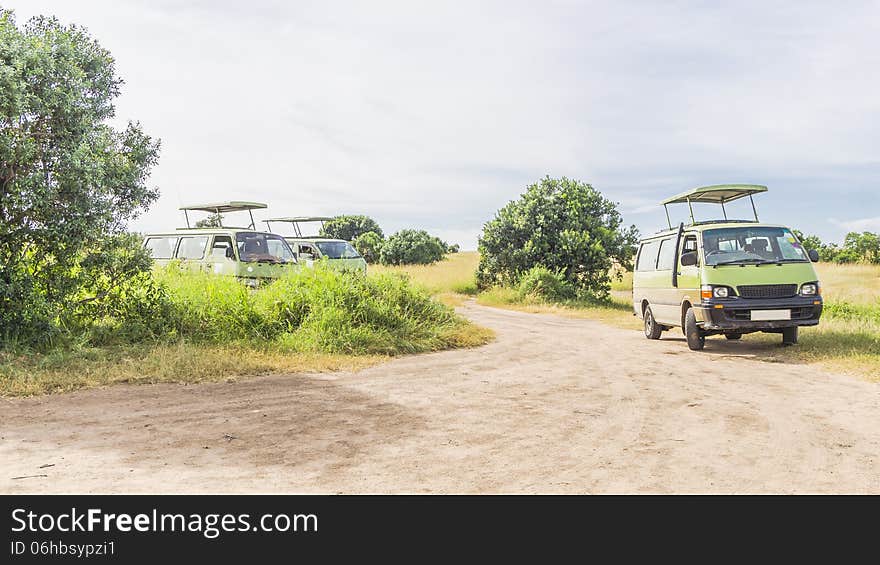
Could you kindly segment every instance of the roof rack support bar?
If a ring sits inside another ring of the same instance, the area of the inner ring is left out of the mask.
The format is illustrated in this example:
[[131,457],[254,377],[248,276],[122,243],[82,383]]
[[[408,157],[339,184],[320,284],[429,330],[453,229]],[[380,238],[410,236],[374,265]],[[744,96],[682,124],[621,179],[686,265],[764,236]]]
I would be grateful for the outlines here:
[[666,214],[667,220],[669,228],[669,229],[673,229],[672,228],[670,217],[668,211],[668,207],[665,203],[664,205],[664,207]]
[[190,224],[187,210],[184,210],[185,217],[187,226],[187,228],[190,228]]
[[759,221],[756,209],[754,202],[752,193],[750,193],[749,196],[754,215],[756,223],[757,222]]
[[696,223],[695,220],[691,201],[689,197],[688,196],[687,201],[690,212],[691,225],[693,225]]
[[725,221],[726,220],[729,219],[728,218],[724,204],[724,200],[722,198],[720,202]]
[[250,220],[251,220],[250,229],[256,229],[256,226],[252,211],[253,210],[249,210]]

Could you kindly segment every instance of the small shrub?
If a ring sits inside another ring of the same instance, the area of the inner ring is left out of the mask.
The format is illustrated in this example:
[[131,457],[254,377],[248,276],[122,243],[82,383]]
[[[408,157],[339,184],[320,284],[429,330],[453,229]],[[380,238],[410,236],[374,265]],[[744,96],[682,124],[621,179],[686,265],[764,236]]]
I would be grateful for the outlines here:
[[572,286],[566,279],[563,272],[556,270],[552,270],[540,265],[531,268],[521,277],[517,288],[520,294],[525,297],[540,298],[550,302],[561,302],[573,299],[576,294]]
[[375,263],[379,261],[381,250],[385,242],[381,236],[375,232],[371,231],[355,237],[351,242],[368,263]]
[[429,234],[423,230],[404,229],[392,235],[382,247],[380,258],[382,264],[389,265],[420,264],[430,264],[441,260],[445,256],[447,245],[438,238]]

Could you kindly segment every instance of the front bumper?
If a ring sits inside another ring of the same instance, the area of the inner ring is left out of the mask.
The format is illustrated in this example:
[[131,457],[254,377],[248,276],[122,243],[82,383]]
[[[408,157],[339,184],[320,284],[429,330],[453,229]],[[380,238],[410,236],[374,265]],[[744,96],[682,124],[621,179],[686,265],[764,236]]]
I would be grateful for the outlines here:
[[[733,330],[752,331],[771,330],[797,326],[810,326],[818,324],[823,308],[822,300],[820,296],[811,297],[798,296],[789,298],[759,299],[749,299],[738,297],[705,300],[699,305],[695,307],[697,318],[705,330]],[[791,320],[751,320],[752,310],[791,310]]]

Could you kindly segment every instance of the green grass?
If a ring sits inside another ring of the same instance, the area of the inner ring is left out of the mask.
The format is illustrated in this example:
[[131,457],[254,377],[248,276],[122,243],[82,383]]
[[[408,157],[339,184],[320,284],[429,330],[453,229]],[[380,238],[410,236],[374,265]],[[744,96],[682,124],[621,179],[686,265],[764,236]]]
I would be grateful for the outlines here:
[[[199,382],[247,375],[299,371],[320,371],[362,367],[394,355],[480,345],[492,339],[492,331],[475,326],[401,276],[390,272],[364,277],[319,267],[294,273],[255,291],[230,278],[205,274],[184,274],[174,269],[160,270],[155,275],[163,290],[163,299],[151,311],[146,327],[141,319],[109,318],[95,321],[65,347],[56,347],[47,351],[15,350],[0,351],[0,395],[29,395],[123,382]],[[151,338],[143,338],[147,329]]]
[[439,301],[450,306],[460,306],[467,299],[476,295],[478,291],[476,284],[476,271],[479,260],[479,254],[474,251],[467,251],[448,255],[442,261],[429,265],[413,265],[393,266],[369,265],[370,276],[377,276],[387,274],[405,275],[417,286],[432,295]]
[[607,301],[582,301],[572,300],[556,303],[552,303],[535,296],[524,295],[515,289],[503,287],[493,287],[479,294],[477,302],[483,305],[511,309],[524,312],[562,315],[567,317],[597,320],[618,327],[626,329],[641,329],[641,322],[632,315],[632,308],[628,300],[613,296]]

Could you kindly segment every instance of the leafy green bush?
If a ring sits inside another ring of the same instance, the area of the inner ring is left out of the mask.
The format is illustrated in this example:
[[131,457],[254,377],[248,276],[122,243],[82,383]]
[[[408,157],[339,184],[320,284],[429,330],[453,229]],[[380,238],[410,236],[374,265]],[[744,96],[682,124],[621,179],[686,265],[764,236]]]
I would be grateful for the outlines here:
[[543,266],[539,265],[533,267],[523,274],[517,287],[519,293],[525,297],[537,298],[552,302],[561,302],[575,298],[576,293],[563,272],[551,270]]
[[321,237],[340,239],[348,241],[353,241],[358,237],[369,232],[372,232],[378,235],[380,239],[384,237],[383,231],[375,220],[367,216],[361,215],[341,215],[333,218],[329,221],[325,222],[320,232]]
[[423,230],[404,229],[394,234],[386,241],[381,250],[380,259],[381,263],[387,265],[420,264],[430,264],[441,260],[446,253],[447,245],[438,238],[429,234]]
[[618,265],[630,270],[637,236],[635,227],[624,228],[616,205],[588,184],[566,178],[554,179],[547,177],[528,187],[521,197],[499,210],[494,219],[486,223],[479,241],[480,259],[477,276],[479,286],[484,289],[494,285],[516,285],[525,272],[541,264],[553,272],[561,273],[574,290],[580,294],[598,299],[608,296],[612,266]]
[[375,263],[379,261],[381,250],[385,242],[381,236],[375,232],[370,231],[355,237],[351,242],[368,263]]
[[389,354],[432,350],[449,345],[445,340],[452,330],[464,323],[451,309],[431,299],[427,293],[411,285],[405,277],[390,275],[367,277],[357,273],[342,272],[319,265],[312,269],[302,269],[257,290],[250,290],[233,278],[204,274],[186,274],[171,266],[157,273],[158,280],[166,290],[172,306],[166,313],[166,337],[206,343],[226,343],[238,341],[279,341],[292,350],[340,353],[376,353]]

